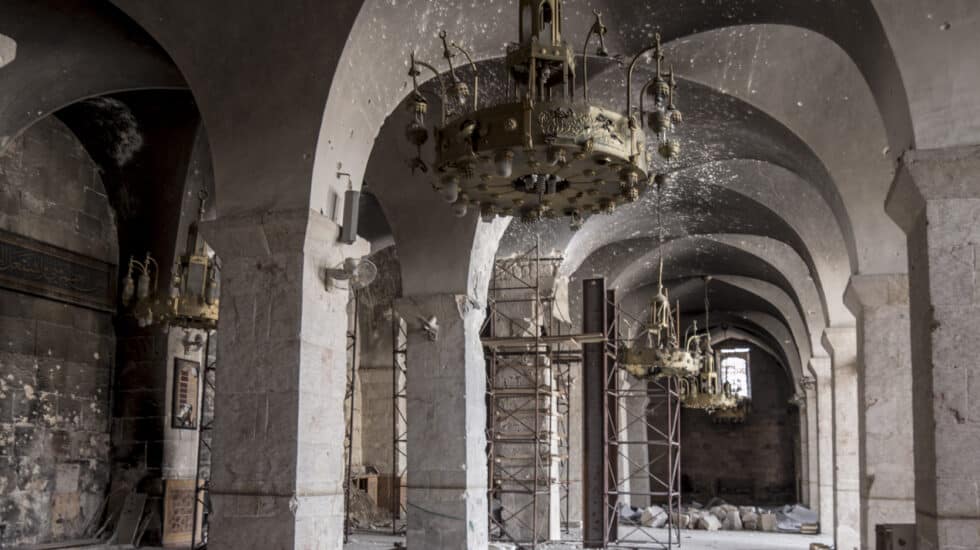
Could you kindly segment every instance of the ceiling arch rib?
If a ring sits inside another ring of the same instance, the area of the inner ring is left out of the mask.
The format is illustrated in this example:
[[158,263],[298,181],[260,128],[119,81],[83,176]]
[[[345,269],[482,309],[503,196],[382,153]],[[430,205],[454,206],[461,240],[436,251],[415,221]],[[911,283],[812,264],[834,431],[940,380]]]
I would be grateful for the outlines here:
[[[854,317],[844,306],[842,298],[850,272],[841,237],[833,223],[826,223],[831,215],[811,187],[791,173],[781,168],[752,161],[733,160],[712,164],[712,179],[687,179],[687,174],[681,173],[665,194],[663,215],[667,239],[693,234],[734,233],[769,237],[789,244],[806,263],[824,304],[825,315],[831,323],[846,324]],[[611,215],[594,218],[570,238],[564,249],[565,261],[561,270],[567,274],[576,271],[593,252],[619,240],[656,237],[656,193],[647,193],[636,203],[622,207]],[[534,227],[512,228],[512,234],[532,232]]]
[[17,42],[17,58],[3,68],[0,83],[0,151],[15,137],[39,120],[66,106],[88,98],[123,91],[150,89],[185,89],[186,85],[180,73],[166,54],[150,37],[110,6],[97,10],[86,4],[29,0],[11,0],[0,3],[0,19],[3,23],[3,32]]
[[826,318],[820,290],[810,276],[808,267],[793,249],[784,243],[764,236],[741,234],[711,234],[681,237],[667,242],[663,251],[659,250],[656,242],[649,239],[624,242],[633,248],[648,251],[616,262],[607,260],[598,262],[609,266],[605,271],[611,282],[610,286],[624,292],[656,280],[660,255],[665,254],[669,276],[684,275],[675,271],[675,264],[683,264],[682,270],[691,269],[690,262],[682,262],[675,256],[678,250],[691,249],[696,250],[699,259],[693,260],[700,274],[721,274],[747,276],[767,281],[779,287],[794,299],[808,326],[826,327]]
[[[853,272],[895,272],[905,270],[904,235],[884,213],[883,205],[894,175],[895,157],[903,151],[890,149],[885,127],[871,91],[858,68],[839,46],[826,37],[800,28],[781,25],[754,25],[713,30],[677,40],[666,47],[669,55],[685,60],[680,69],[685,77],[723,92],[768,114],[779,121],[781,126],[807,144],[825,171],[824,177],[833,184],[839,204],[833,204],[842,228],[848,243]],[[884,241],[891,242],[896,246],[879,246]]]

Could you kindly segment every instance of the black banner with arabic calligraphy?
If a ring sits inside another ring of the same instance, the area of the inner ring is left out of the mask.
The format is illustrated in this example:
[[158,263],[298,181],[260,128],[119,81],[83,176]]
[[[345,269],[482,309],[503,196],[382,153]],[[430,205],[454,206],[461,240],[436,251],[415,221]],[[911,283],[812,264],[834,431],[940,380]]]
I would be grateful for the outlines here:
[[102,311],[115,312],[116,266],[99,260],[0,229],[0,287]]

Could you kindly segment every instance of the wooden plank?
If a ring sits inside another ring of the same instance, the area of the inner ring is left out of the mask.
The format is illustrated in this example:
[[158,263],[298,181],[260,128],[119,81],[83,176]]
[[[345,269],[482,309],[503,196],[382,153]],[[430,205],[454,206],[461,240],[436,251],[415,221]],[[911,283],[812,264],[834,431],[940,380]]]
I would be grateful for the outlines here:
[[145,506],[147,495],[143,493],[130,493],[127,497],[117,523],[115,538],[118,544],[127,544],[131,545],[135,544],[135,540],[142,517]]

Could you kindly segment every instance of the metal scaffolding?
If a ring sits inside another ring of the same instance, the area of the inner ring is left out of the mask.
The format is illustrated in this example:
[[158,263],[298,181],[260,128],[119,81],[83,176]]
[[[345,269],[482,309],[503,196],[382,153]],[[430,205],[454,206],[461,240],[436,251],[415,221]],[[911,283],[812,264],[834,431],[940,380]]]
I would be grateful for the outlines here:
[[200,405],[198,410],[199,422],[199,436],[196,463],[195,495],[192,525],[191,550],[207,547],[209,519],[211,509],[210,501],[212,454],[214,419],[215,380],[217,361],[217,332],[211,329],[207,334],[205,349],[203,371],[200,378],[202,382]]
[[359,303],[357,290],[351,290],[352,312],[346,334],[347,343],[346,347],[348,362],[346,371],[345,400],[346,425],[344,443],[345,462],[344,467],[344,505],[343,542],[348,542],[353,528],[351,518],[351,504],[354,426],[356,413],[355,400],[357,390],[356,381],[358,365],[358,319]]
[[392,453],[391,474],[392,500],[391,509],[393,534],[399,534],[398,519],[408,519],[405,507],[405,497],[407,489],[407,416],[406,412],[407,400],[407,324],[391,307],[392,327]]
[[567,333],[557,312],[553,283],[562,258],[540,256],[537,244],[520,256],[495,261],[488,294],[488,313],[482,332],[487,362],[487,448],[491,538],[515,543],[522,548],[536,548],[538,544],[557,538],[561,526],[567,522],[568,498],[569,393],[571,367],[582,359],[575,338]]
[[[680,530],[676,520],[680,515],[681,495],[680,397],[677,378],[662,378],[636,379],[618,364],[619,351],[624,345],[633,343],[633,339],[644,334],[645,322],[624,312],[616,301],[613,292],[607,294],[607,313],[612,322],[607,325],[606,350],[608,365],[605,388],[605,438],[604,468],[607,472],[605,548],[640,549],[667,549],[680,546]],[[662,507],[666,515],[665,530],[655,530],[636,524],[628,524],[621,520],[620,508],[626,505],[641,507],[656,505]]]

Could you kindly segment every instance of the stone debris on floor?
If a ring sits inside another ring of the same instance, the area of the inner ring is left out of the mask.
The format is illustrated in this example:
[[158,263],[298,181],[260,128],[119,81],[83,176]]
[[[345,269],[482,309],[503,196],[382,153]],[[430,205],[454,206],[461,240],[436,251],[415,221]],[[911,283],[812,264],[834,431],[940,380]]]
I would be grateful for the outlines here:
[[640,508],[622,504],[619,511],[620,521],[626,524],[657,528],[664,527],[669,521],[683,529],[714,531],[720,530],[731,531],[753,531],[816,534],[818,527],[818,514],[799,504],[777,507],[736,506],[715,498],[706,506],[696,502],[668,515],[663,507],[656,505]]
[[[806,536],[798,534],[754,531],[708,531],[682,530],[681,535],[681,544],[678,548],[685,550],[810,550],[812,543],[821,544],[821,548],[831,548],[832,537],[826,535],[816,536]],[[405,540],[404,536],[396,536],[380,534],[354,534],[344,550],[387,550],[404,549]],[[537,547],[544,550],[578,550],[582,548],[581,542],[573,541],[556,541],[542,544]],[[489,550],[515,550],[516,546],[508,543],[491,542]],[[666,538],[666,530],[640,527],[655,537]]]

